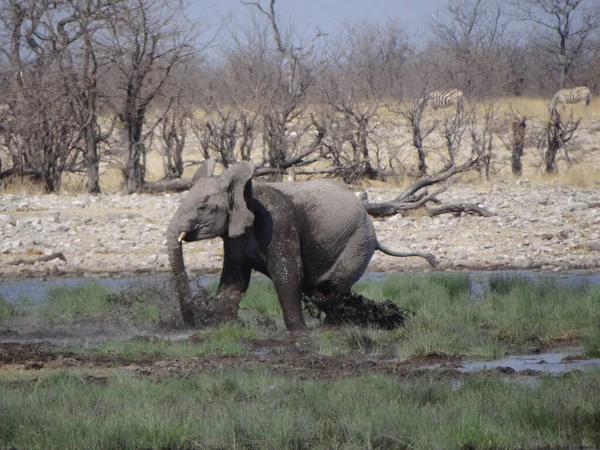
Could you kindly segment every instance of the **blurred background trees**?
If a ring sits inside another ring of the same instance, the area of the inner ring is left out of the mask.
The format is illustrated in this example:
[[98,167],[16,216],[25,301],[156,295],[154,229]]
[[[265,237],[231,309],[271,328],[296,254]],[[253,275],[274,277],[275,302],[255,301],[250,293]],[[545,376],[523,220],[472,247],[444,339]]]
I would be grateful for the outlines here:
[[[188,20],[185,4],[178,0],[0,0],[0,178],[29,177],[42,185],[45,192],[59,192],[64,173],[80,174],[89,193],[100,193],[102,172],[112,166],[122,171],[123,193],[142,192],[147,181],[149,154],[158,158],[165,181],[182,178],[185,169],[212,157],[224,168],[242,159],[255,161],[258,174],[281,180],[283,175],[326,173],[350,183],[409,173],[424,177],[431,168],[427,155],[440,154],[444,170],[469,159],[488,178],[493,167],[492,143],[495,135],[509,141],[512,118],[503,125],[494,102],[501,98],[532,97],[548,99],[562,86],[588,85],[595,93],[600,89],[600,0],[523,0],[510,4],[488,0],[454,0],[415,36],[407,32],[399,21],[362,22],[304,36],[287,20],[276,15],[276,1],[243,2],[252,14],[248,23],[224,22],[211,26]],[[466,110],[429,119],[417,101],[430,91],[453,88],[465,92]],[[410,139],[402,139],[396,131],[404,126]],[[437,132],[442,146],[431,138]],[[404,157],[397,149],[407,147]]]

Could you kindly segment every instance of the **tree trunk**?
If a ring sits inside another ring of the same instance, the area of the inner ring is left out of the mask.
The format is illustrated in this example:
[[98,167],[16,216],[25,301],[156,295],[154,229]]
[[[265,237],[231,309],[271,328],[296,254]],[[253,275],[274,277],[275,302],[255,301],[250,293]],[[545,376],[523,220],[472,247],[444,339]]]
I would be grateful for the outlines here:
[[419,126],[413,126],[413,146],[417,149],[418,159],[418,166],[419,176],[422,177],[426,176],[428,168],[426,162],[426,154],[423,148],[423,140],[420,128]]
[[556,161],[555,163],[556,156],[561,147],[561,117],[555,109],[552,113],[551,120],[548,124],[547,133],[548,147],[545,153],[544,157],[546,168],[546,173],[552,174],[557,172]]
[[99,160],[97,148],[97,141],[95,120],[91,120],[86,126],[84,132],[84,136],[86,148],[85,156],[87,176],[87,192],[89,193],[96,194],[101,192],[99,181]]
[[50,159],[51,162],[44,168],[43,175],[44,185],[43,190],[44,194],[56,193],[60,190],[61,182],[61,172],[57,166],[56,161],[52,161],[52,159]]
[[567,70],[568,70],[566,54],[567,53],[566,44],[566,37],[561,34],[560,45],[559,55],[560,73],[560,79],[559,83],[560,85],[560,89],[565,89]]
[[518,176],[522,176],[522,165],[521,158],[524,152],[526,123],[526,117],[521,118],[517,117],[512,124],[513,141],[512,144],[512,173]]
[[138,111],[138,114],[132,115],[128,115],[123,130],[123,139],[126,147],[125,160],[125,170],[124,174],[125,178],[125,193],[130,194],[141,191],[144,182],[145,170],[142,158],[145,152],[145,147],[143,142],[141,142],[142,128],[144,121],[144,117],[143,113]]

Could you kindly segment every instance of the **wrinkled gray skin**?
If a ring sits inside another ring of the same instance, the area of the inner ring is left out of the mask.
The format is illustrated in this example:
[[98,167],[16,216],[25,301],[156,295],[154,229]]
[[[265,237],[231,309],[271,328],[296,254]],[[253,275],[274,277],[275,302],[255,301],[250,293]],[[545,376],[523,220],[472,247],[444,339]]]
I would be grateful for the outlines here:
[[273,282],[283,311],[285,326],[291,331],[305,329],[301,303],[302,294],[324,293],[348,293],[355,282],[362,276],[375,250],[379,247],[372,221],[355,195],[342,185],[330,180],[264,184],[251,182],[254,166],[248,162],[241,162],[228,169],[219,178],[202,178],[192,188],[181,204],[170,223],[167,232],[168,252],[184,321],[189,326],[195,325],[191,303],[191,295],[182,254],[181,234],[186,233],[183,241],[190,242],[218,237],[224,241],[224,263],[217,296],[235,302],[235,311],[248,287],[252,269],[267,275]]

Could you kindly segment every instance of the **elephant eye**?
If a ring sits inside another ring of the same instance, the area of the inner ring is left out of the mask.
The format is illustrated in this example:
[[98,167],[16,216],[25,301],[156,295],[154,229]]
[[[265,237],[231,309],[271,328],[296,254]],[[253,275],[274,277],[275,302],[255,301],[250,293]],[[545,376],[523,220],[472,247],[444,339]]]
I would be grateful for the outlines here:
[[199,206],[198,204],[197,210],[200,211],[206,211],[204,210],[208,209],[208,205],[206,204],[200,204]]

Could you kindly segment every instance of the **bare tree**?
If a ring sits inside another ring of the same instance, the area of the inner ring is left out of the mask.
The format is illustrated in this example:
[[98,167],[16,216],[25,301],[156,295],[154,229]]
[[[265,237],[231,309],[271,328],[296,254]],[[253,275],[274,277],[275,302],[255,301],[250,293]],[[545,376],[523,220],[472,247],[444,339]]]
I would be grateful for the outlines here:
[[385,105],[395,110],[395,102],[401,100],[404,89],[402,74],[410,50],[406,38],[398,24],[391,22],[384,26],[364,22],[353,26],[348,26],[341,32],[329,40],[326,50],[326,59],[329,63],[328,71],[324,76],[320,85],[324,103],[328,105],[330,121],[336,125],[335,132],[338,136],[330,140],[330,151],[338,171],[347,182],[354,182],[363,177],[374,179],[381,177],[383,170],[380,163],[379,143],[381,136],[378,132],[384,129],[385,122],[380,111]]
[[149,115],[149,109],[161,93],[174,68],[192,57],[194,50],[193,46],[196,36],[193,26],[184,20],[182,3],[177,0],[128,0],[110,4],[111,12],[108,18],[107,31],[101,44],[111,65],[116,85],[112,99],[119,120],[124,148],[124,160],[125,192],[130,193],[139,191],[143,186],[145,175],[145,161],[147,150],[147,142],[150,132],[144,131]]
[[561,116],[555,108],[551,113],[551,120],[549,121],[545,131],[545,135],[547,146],[544,156],[545,172],[551,174],[556,173],[558,169],[556,163],[556,158],[560,150],[564,150],[566,155],[568,155],[568,144],[573,139],[582,119],[574,119],[570,116],[567,121],[563,123]]
[[427,104],[428,92],[428,79],[425,87],[418,98],[411,103],[403,102],[399,110],[394,106],[388,106],[389,109],[402,117],[409,122],[412,134],[412,144],[417,153],[418,163],[418,173],[420,177],[427,176],[428,168],[426,160],[427,152],[425,148],[425,140],[434,130],[438,122],[435,121],[423,128],[423,113]]
[[558,70],[559,76],[558,85],[561,89],[565,87],[570,71],[580,60],[586,49],[585,44],[592,37],[594,32],[600,27],[600,6],[597,0],[520,0],[512,2],[520,19],[531,22],[539,28],[541,35],[539,45],[550,57],[550,69]]
[[449,3],[445,14],[433,21],[433,27],[435,50],[431,52],[431,62],[436,65],[440,80],[434,80],[434,85],[441,84],[450,88],[459,88],[465,91],[467,98],[475,96],[490,95],[492,87],[502,85],[502,46],[508,22],[500,3],[493,3],[488,0],[460,0]]
[[82,131],[85,148],[84,152],[87,177],[87,192],[92,193],[100,193],[99,144],[109,136],[102,133],[98,119],[98,78],[102,64],[97,57],[97,47],[95,41],[95,36],[102,28],[108,3],[100,1],[86,0],[69,0],[66,4],[66,15],[52,32],[52,39],[62,50],[59,55],[59,65],[64,75],[63,81],[65,89],[69,94],[74,119]]
[[8,32],[2,38],[2,50],[10,62],[12,79],[9,103],[12,119],[0,130],[11,153],[15,174],[30,175],[43,182],[45,192],[55,192],[60,189],[62,173],[66,170],[74,170],[78,167],[79,143],[82,136],[82,127],[75,119],[71,103],[72,97],[65,80],[72,74],[64,72],[61,62],[69,46],[82,35],[78,32],[70,33],[71,18],[64,2],[48,4],[35,0],[20,2],[8,0],[0,18]]
[[[263,99],[261,108],[263,144],[267,154],[265,159],[278,179],[286,169],[301,163],[306,163],[305,159],[319,149],[323,137],[322,133],[317,131],[311,144],[302,148],[301,136],[306,130],[303,125],[308,91],[314,82],[314,74],[313,53],[315,42],[323,35],[319,32],[306,47],[301,43],[292,43],[292,36],[285,37],[281,32],[276,17],[275,0],[270,0],[269,7],[265,8],[258,2],[242,2],[247,5],[254,7],[259,14],[268,21],[271,30],[277,56],[273,58],[274,66],[270,72],[268,88],[263,91],[266,95]],[[290,129],[298,130],[291,134]],[[271,172],[263,170],[262,173]]]
[[[471,139],[473,158],[478,160],[478,165],[480,172],[480,177],[481,181],[490,181],[490,172],[492,164],[492,153],[494,138],[495,123],[497,119],[498,110],[498,106],[493,103],[486,102],[473,108],[472,115],[472,120],[469,124],[469,131]],[[478,109],[482,109],[483,115],[478,114]]]
[[511,126],[512,131],[511,160],[511,168],[514,175],[520,176],[522,173],[522,164],[521,159],[524,153],[526,130],[526,117],[515,116]]

